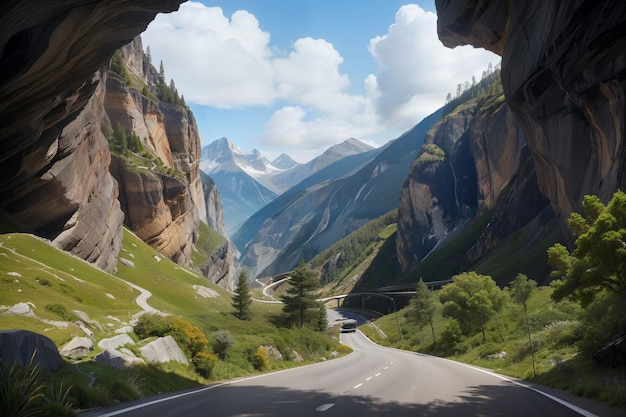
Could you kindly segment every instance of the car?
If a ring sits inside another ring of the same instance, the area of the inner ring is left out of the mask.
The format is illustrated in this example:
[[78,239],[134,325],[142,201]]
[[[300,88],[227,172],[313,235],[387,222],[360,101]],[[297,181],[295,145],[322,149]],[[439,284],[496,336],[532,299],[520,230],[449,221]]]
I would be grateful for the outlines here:
[[352,332],[356,332],[357,328],[357,321],[352,319],[348,319],[343,321],[340,332],[343,333]]

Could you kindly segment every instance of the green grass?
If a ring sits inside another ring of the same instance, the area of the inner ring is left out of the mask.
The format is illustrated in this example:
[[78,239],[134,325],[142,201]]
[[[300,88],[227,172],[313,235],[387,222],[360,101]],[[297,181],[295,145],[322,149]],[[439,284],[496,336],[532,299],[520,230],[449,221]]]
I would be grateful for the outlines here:
[[[106,323],[116,323],[109,316],[115,317],[122,321],[129,321],[132,315],[140,310],[134,301],[139,293],[115,277],[100,270],[87,263],[53,247],[41,240],[29,235],[21,234],[0,234],[0,305],[9,306],[22,302],[29,302],[34,305],[33,311],[40,318],[59,321],[64,320],[52,311],[46,310],[45,306],[55,304],[64,305],[67,311],[78,310],[85,312],[90,319],[99,321],[106,330]],[[0,329],[14,328],[19,323],[19,328],[40,332],[51,327],[35,319],[0,316]],[[71,323],[67,329],[53,328],[45,333],[57,344],[65,343],[74,336],[84,334]],[[94,327],[96,333],[106,333]]]
[[[213,332],[226,329],[232,334],[233,345],[215,367],[209,379],[201,378],[192,367],[176,363],[138,366],[122,371],[96,363],[92,358],[101,351],[97,346],[89,355],[78,362],[79,371],[68,363],[51,377],[73,386],[71,397],[74,404],[82,408],[106,405],[172,390],[184,389],[208,382],[258,373],[253,366],[253,355],[261,345],[271,345],[283,352],[284,360],[270,359],[268,370],[282,369],[327,359],[333,351],[346,353],[346,349],[339,344],[337,330],[324,333],[307,330],[282,328],[277,325],[282,305],[253,303],[251,320],[238,320],[233,314],[231,295],[227,290],[210,282],[205,278],[164,258],[125,228],[120,258],[132,260],[134,268],[118,262],[115,275],[104,272],[87,263],[51,246],[47,242],[27,234],[0,234],[0,313],[17,303],[24,302],[32,303],[36,318],[0,315],[0,330],[25,329],[49,336],[59,348],[74,337],[86,335],[70,321],[66,327],[55,327],[50,321],[61,322],[76,318],[74,310],[85,312],[92,323],[86,323],[99,339],[112,336],[115,329],[129,323],[141,309],[135,302],[139,292],[123,282],[127,281],[152,292],[147,304],[171,315],[178,316],[200,328],[213,346]],[[203,230],[199,253],[208,253],[220,243],[208,230]],[[200,296],[194,287],[200,285],[215,291],[216,297],[208,298]],[[91,380],[85,373],[92,373],[96,380],[92,387],[87,386]],[[130,348],[138,353],[138,344]]]

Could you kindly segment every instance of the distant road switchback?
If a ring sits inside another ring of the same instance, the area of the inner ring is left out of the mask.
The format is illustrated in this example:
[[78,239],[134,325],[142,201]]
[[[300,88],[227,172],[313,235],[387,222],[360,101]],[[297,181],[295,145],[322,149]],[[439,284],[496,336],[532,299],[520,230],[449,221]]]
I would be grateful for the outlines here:
[[[561,393],[542,391],[533,386],[483,370],[444,359],[382,347],[371,342],[361,332],[340,334],[342,342],[353,347],[354,353],[343,358],[326,361],[322,363],[218,384],[127,405],[85,413],[80,416],[95,416],[154,417],[158,416],[195,417],[232,417],[236,416],[257,417],[353,417],[403,417],[452,417],[456,416],[513,417],[542,416],[558,417],[569,416],[593,416],[612,417],[620,414],[598,404]],[[329,322],[340,321],[343,313],[329,310]],[[349,313],[344,313],[351,318],[357,318]]]

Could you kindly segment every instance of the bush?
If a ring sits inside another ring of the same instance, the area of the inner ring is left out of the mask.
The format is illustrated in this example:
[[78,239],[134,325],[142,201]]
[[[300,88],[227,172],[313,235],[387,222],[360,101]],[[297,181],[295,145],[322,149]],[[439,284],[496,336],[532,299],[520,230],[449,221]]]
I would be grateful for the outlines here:
[[255,351],[252,362],[255,369],[262,371],[268,369],[270,365],[269,356],[267,351],[264,347],[260,347]]
[[191,359],[197,373],[205,378],[209,378],[212,374],[213,370],[215,366],[218,362],[218,357],[215,353],[199,352]]
[[64,388],[63,383],[57,384],[56,381],[52,380],[48,387],[45,399],[45,403],[42,407],[42,412],[41,416],[58,417],[70,417],[75,416],[73,409],[73,405],[69,398],[71,393],[72,387]]
[[169,333],[169,324],[167,318],[157,314],[149,313],[140,316],[137,323],[134,327],[134,331],[137,336],[142,339],[153,336],[162,337]]
[[64,320],[72,322],[78,320],[77,316],[73,313],[69,312],[64,305],[56,303],[51,304],[44,305],[45,310],[58,316],[64,319]]
[[195,326],[188,322],[180,318],[169,318],[169,334],[177,341],[181,348],[185,350],[193,357],[200,352],[208,351],[208,339],[199,327]]
[[441,348],[446,352],[450,353],[454,353],[458,351],[458,344],[463,340],[463,336],[459,322],[453,318],[449,318],[448,322],[441,333],[440,337],[438,342]]
[[234,342],[233,338],[228,330],[218,330],[212,335],[215,341],[214,346],[214,352],[218,354],[218,356],[222,359],[225,357],[227,350],[233,346]]

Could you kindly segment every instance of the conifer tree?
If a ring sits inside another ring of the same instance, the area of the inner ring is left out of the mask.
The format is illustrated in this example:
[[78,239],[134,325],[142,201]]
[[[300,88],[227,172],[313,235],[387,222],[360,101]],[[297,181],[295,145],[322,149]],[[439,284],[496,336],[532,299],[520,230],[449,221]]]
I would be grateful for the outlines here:
[[320,311],[320,303],[316,301],[316,296],[315,292],[320,286],[319,276],[316,272],[312,270],[301,260],[299,264],[291,275],[288,288],[285,294],[281,297],[283,302],[283,313],[289,323],[298,325],[301,328],[313,321],[314,327],[319,329],[319,324],[314,322],[319,321],[319,316],[315,313]]
[[245,271],[240,274],[237,286],[235,290],[235,293],[232,298],[232,305],[235,309],[235,315],[238,319],[242,320],[246,320],[250,319],[250,307],[252,300],[249,289],[247,275]]

